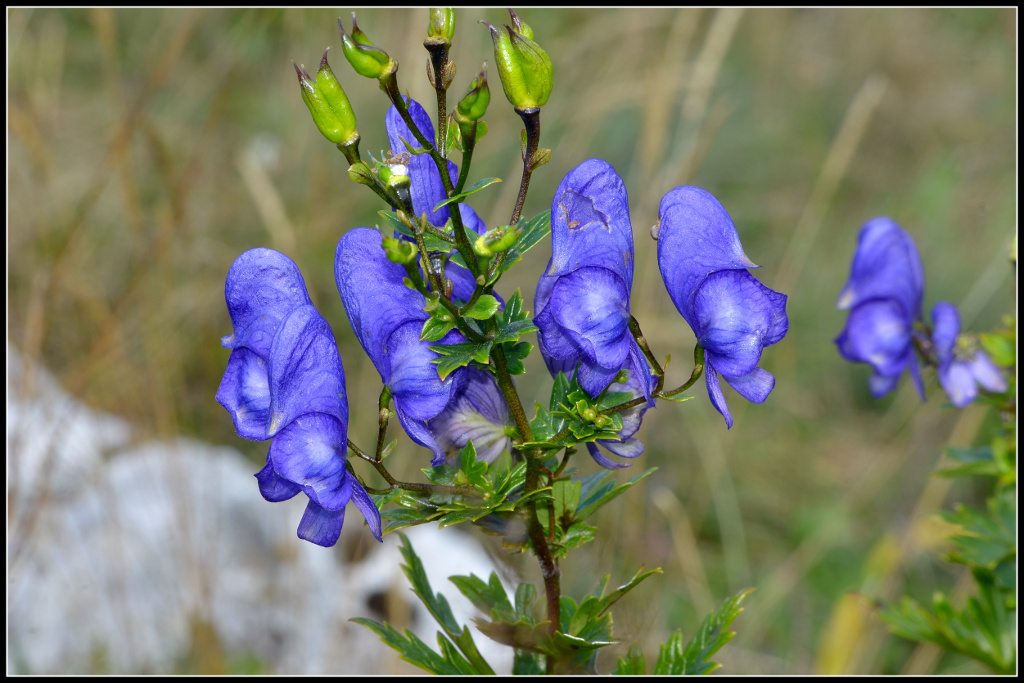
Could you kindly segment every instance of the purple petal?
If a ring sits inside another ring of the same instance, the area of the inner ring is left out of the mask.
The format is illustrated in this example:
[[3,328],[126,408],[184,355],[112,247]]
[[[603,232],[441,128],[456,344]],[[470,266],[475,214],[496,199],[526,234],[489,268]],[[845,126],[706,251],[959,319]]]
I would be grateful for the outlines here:
[[301,491],[302,487],[280,476],[274,471],[270,456],[268,455],[267,464],[256,476],[261,494],[268,502],[280,502],[291,498]]
[[961,328],[960,316],[955,306],[947,302],[937,302],[933,308],[931,313],[934,326],[932,336],[932,342],[940,363],[948,362],[953,356],[954,347]]
[[883,375],[876,373],[869,379],[869,387],[875,399],[880,398],[891,391],[895,389],[898,384],[899,374],[895,375]]
[[651,373],[650,367],[634,338],[630,345],[630,359],[628,365],[630,372],[630,378],[635,380],[640,392],[645,398],[647,402],[647,407],[653,408],[655,403],[651,393],[656,385],[656,379]]
[[595,442],[616,456],[627,458],[636,458],[643,454],[645,449],[643,443],[637,439],[631,438],[620,441],[606,440],[602,439]]
[[270,437],[268,430],[270,419],[270,392],[267,361],[249,348],[242,347],[233,349],[215,399],[228,410],[231,415],[236,431],[241,437],[253,440],[264,440]]
[[901,306],[895,300],[871,300],[858,306],[851,311],[845,329],[835,341],[842,356],[850,361],[871,363],[878,374],[888,376],[899,375],[907,365],[908,352],[913,355],[911,329],[911,324]]
[[[470,206],[464,203],[458,204],[464,227],[478,235],[482,234],[487,231],[487,225]],[[453,181],[457,183],[457,176]],[[476,239],[469,235],[471,239]]]
[[958,408],[962,408],[974,401],[977,397],[978,392],[975,380],[967,363],[960,361],[954,361],[939,367],[938,372],[938,378],[942,387],[949,397],[951,402]]
[[992,360],[982,351],[977,351],[973,359],[968,362],[971,374],[983,388],[994,393],[1002,393],[1008,391],[1008,385],[1006,380],[1002,373]]
[[356,506],[364,517],[373,535],[378,541],[382,541],[382,534],[381,521],[379,511],[366,491],[357,481],[353,480],[351,486],[351,500]]
[[600,451],[594,442],[587,442],[587,447],[588,451],[597,464],[606,469],[620,469],[630,467],[632,463],[620,463],[612,461],[605,457]]
[[763,403],[775,386],[775,377],[759,367],[740,377],[725,377],[728,384],[742,396],[753,403]]
[[229,348],[236,348],[242,345],[248,346],[262,356],[267,357],[277,328],[285,317],[298,306],[311,304],[300,272],[295,263],[285,255],[271,249],[257,248],[245,252],[236,259],[229,270],[225,285],[225,298],[234,329],[233,334],[222,339],[222,344]]
[[324,547],[331,547],[336,544],[343,526],[345,511],[344,507],[337,510],[326,510],[311,500],[308,504],[298,527],[297,533],[298,537]]
[[[434,213],[433,206],[446,199],[443,182],[435,164],[428,153],[418,155],[412,155],[408,167],[408,174],[411,180],[411,193],[414,209],[417,217],[426,212],[430,223],[436,226],[444,226],[451,216],[448,204]],[[402,139],[414,148],[421,145],[393,105],[386,114],[386,125],[391,151],[396,155],[409,152]],[[435,137],[433,124],[430,117],[421,105],[414,100],[407,98],[410,116],[420,132],[429,140],[433,141]],[[457,181],[458,170],[453,162],[448,161],[449,174],[453,184]]]
[[546,275],[564,275],[581,268],[590,266],[606,268],[624,281],[628,296],[633,276],[633,239],[629,213],[627,193],[623,181],[611,165],[601,159],[591,159],[580,164],[565,176],[555,193],[551,209],[552,232],[552,256]]
[[866,222],[859,234],[857,248],[852,261],[849,281],[840,294],[836,306],[841,309],[848,309],[868,300],[878,298],[898,300],[912,320],[920,319],[924,284],[923,270],[918,252],[912,238],[891,219],[886,217],[879,217]]
[[691,186],[673,188],[662,200],[659,209],[658,263],[665,285],[676,307],[693,329],[697,329],[696,319],[693,313],[693,300],[699,286],[711,272],[723,270],[742,270],[756,267],[744,253],[735,227],[729,215],[715,197],[703,189]]
[[304,492],[323,508],[333,510],[344,507],[350,497],[350,478],[345,465],[346,433],[345,427],[337,419],[322,413],[307,413],[293,421],[275,437],[270,449],[269,456],[275,472],[283,478],[303,487]]
[[[430,362],[439,356],[427,346],[436,342],[426,342],[420,339],[421,323],[416,321],[402,326],[395,330],[387,342],[387,354],[390,358],[391,376],[387,383],[395,398],[396,404],[400,402],[406,414],[417,420],[427,420],[437,415],[450,400],[459,371],[449,374],[443,381],[439,377],[436,364]],[[446,343],[446,338],[436,343]]]
[[713,406],[723,415],[728,429],[733,425],[733,419],[726,403],[725,398],[720,385],[718,374],[709,361],[704,369],[709,397]]
[[445,461],[446,454],[437,443],[425,420],[418,420],[408,415],[400,402],[396,399],[395,403],[396,413],[402,427],[412,441],[432,451],[434,457],[430,465],[435,466],[442,465]]
[[346,312],[357,338],[386,384],[390,382],[391,373],[390,360],[385,351],[387,340],[397,328],[411,321],[417,321],[421,324],[429,317],[422,309],[425,303],[422,295],[404,285],[405,270],[399,265],[388,261],[381,246],[382,236],[374,229],[356,228],[346,233],[339,241],[336,253],[335,269],[336,281]]
[[615,380],[620,368],[616,367],[608,368],[602,366],[585,358],[579,367],[578,376],[581,387],[594,398],[598,395]]
[[694,329],[700,345],[704,347],[716,370],[728,378],[745,375],[756,367],[760,359],[766,336],[781,327],[788,328],[788,323],[773,321],[777,301],[764,294],[769,291],[746,270],[726,270],[711,273],[700,286],[693,301],[693,315],[697,324]]
[[274,340],[269,361],[269,371],[271,404],[270,408],[271,420],[267,433],[272,436],[299,416],[314,411],[328,414],[341,422],[343,433],[347,428],[348,410],[343,369],[333,334],[328,324],[312,305],[306,305],[296,309],[287,317]]
[[560,277],[552,290],[551,297],[545,312],[550,311],[555,321],[568,336],[585,351],[588,360],[606,368],[613,368],[616,372],[626,360],[632,339],[629,333],[629,293],[626,285],[619,276],[604,268],[585,267]]

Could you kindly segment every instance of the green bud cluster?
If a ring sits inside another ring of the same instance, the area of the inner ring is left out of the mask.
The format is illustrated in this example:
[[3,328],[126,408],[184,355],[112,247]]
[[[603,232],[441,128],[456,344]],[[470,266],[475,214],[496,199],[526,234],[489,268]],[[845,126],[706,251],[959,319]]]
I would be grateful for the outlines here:
[[509,10],[515,28],[505,25],[505,33],[486,22],[482,21],[490,30],[495,52],[495,59],[505,95],[510,103],[517,109],[528,109],[541,107],[547,102],[553,87],[553,68],[551,60],[544,49],[533,40],[533,30],[518,17],[513,10]]
[[356,118],[349,101],[338,80],[329,66],[327,59],[327,50],[325,50],[315,81],[304,68],[293,64],[299,80],[302,96],[320,132],[329,140],[338,145],[346,144],[354,137],[358,138],[356,127]]

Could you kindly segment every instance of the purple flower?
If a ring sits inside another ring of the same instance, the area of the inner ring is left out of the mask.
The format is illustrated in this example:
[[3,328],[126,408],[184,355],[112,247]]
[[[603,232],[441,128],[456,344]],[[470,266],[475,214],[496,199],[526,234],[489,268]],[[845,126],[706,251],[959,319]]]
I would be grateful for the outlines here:
[[[441,465],[452,447],[460,441],[464,446],[468,437],[458,427],[473,419],[465,416],[471,405],[490,422],[499,419],[499,411],[489,405],[500,397],[496,384],[487,372],[493,387],[481,387],[485,381],[467,368],[460,368],[441,380],[433,360],[439,356],[428,347],[437,344],[465,343],[467,339],[457,330],[452,330],[437,342],[421,340],[419,335],[428,316],[423,295],[403,285],[404,269],[386,258],[381,245],[382,237],[377,231],[367,228],[357,228],[345,234],[338,243],[335,266],[336,283],[354,332],[393,396],[399,421],[412,440],[433,451],[432,465]],[[467,299],[473,290],[463,291],[470,285],[455,280],[453,297]],[[479,452],[486,449],[475,442]]]
[[990,392],[1001,393],[1007,391],[1008,385],[995,363],[968,338],[960,335],[961,324],[959,314],[955,306],[947,302],[939,302],[932,309],[933,330],[932,342],[939,361],[938,376],[941,385],[954,405],[961,409],[977,398],[979,385]]
[[[643,444],[631,438],[638,428],[643,412],[654,404],[651,394],[654,383],[649,367],[629,329],[630,318],[629,299],[633,274],[633,243],[627,194],[623,181],[611,165],[601,159],[592,159],[582,163],[567,174],[556,191],[552,205],[552,257],[538,284],[535,305],[540,349],[552,377],[563,371],[570,378],[576,371],[582,388],[594,398],[603,392],[623,368],[629,371],[635,393],[646,397],[648,403],[633,411],[620,435],[623,442],[600,442],[618,456],[633,458],[643,453]],[[587,445],[593,457],[604,467],[623,467],[604,458],[592,443]]]
[[[412,155],[407,165],[407,173],[411,182],[410,192],[416,217],[426,212],[429,223],[442,228],[450,218],[450,205],[446,205],[434,212],[433,207],[447,198],[445,193],[442,179],[435,163],[428,153]],[[402,118],[396,107],[392,106],[386,114],[386,128],[392,153],[396,154],[409,153],[403,140],[414,149],[420,144]],[[435,140],[434,127],[428,114],[418,102],[408,98],[409,113],[420,132],[429,140]],[[460,213],[464,226],[477,233],[486,232],[486,226],[471,207],[459,203]],[[447,161],[449,175],[454,188],[458,178],[458,167],[451,161]],[[453,264],[453,268],[462,268]]]
[[719,374],[743,397],[755,403],[763,403],[775,385],[775,377],[758,366],[763,349],[780,341],[788,331],[788,319],[785,308],[787,296],[764,286],[746,270],[757,267],[744,253],[734,224],[718,200],[707,191],[692,186],[674,188],[662,199],[659,210],[658,262],[665,285],[676,307],[693,330],[698,344],[705,349],[705,378],[710,399],[730,429],[733,421],[719,382]]
[[216,398],[231,413],[238,435],[254,440],[272,439],[266,466],[256,475],[262,495],[271,502],[289,499],[302,491],[310,501],[297,530],[299,537],[325,547],[334,546],[340,535],[347,503],[352,500],[363,515],[377,540],[382,539],[379,512],[366,492],[346,469],[348,409],[343,368],[330,327],[311,304],[300,271],[288,257],[270,249],[252,249],[237,257],[226,279],[225,295],[234,333],[222,339],[222,345],[233,350]]
[[916,247],[911,237],[889,218],[879,217],[869,221],[861,228],[848,282],[840,294],[836,307],[851,310],[846,327],[835,341],[842,356],[850,361],[869,363],[875,369],[869,385],[876,399],[894,389],[903,371],[909,369],[918,392],[924,401],[925,395],[914,348],[915,322],[920,320],[924,285],[923,269]]

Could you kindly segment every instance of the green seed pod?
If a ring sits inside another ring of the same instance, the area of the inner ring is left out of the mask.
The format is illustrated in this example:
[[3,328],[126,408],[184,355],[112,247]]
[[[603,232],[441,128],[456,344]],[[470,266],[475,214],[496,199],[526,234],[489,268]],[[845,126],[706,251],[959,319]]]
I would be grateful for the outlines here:
[[330,67],[327,60],[327,50],[325,50],[315,81],[303,67],[295,66],[300,85],[302,96],[319,130],[327,139],[336,144],[345,143],[356,134],[356,119],[348,98]]
[[346,33],[340,18],[338,20],[338,26],[340,30],[344,55],[357,73],[368,78],[378,78],[389,71],[393,60],[383,51],[373,45],[363,32],[359,30],[355,23],[355,16],[353,12],[353,30],[351,36]]
[[430,21],[428,31],[428,37],[433,38],[440,38],[448,42],[452,40],[454,36],[455,24],[455,12],[453,8],[429,8]]
[[[495,59],[505,95],[511,104],[518,109],[527,109],[541,107],[547,102],[553,87],[553,65],[547,53],[533,39],[506,26],[503,32],[486,22],[480,21],[490,29],[495,52]],[[528,26],[519,22],[520,26],[532,33]]]
[[490,93],[486,77],[486,64],[475,80],[471,82],[466,92],[457,105],[457,115],[460,122],[474,122],[479,120],[485,115],[490,99]]
[[390,237],[384,237],[382,243],[386,257],[392,262],[402,265],[410,264],[416,260],[417,254],[417,250],[416,245],[408,241]]

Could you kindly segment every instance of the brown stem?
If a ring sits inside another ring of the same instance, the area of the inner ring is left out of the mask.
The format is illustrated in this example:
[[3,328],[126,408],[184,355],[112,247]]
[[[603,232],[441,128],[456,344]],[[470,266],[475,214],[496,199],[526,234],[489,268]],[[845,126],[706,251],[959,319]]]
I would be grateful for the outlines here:
[[532,164],[533,155],[539,147],[540,129],[540,109],[536,107],[524,109],[515,108],[516,112],[523,121],[527,134],[527,145],[523,161],[524,162],[523,171],[519,193],[509,225],[514,226],[520,217],[528,190],[533,169]]

